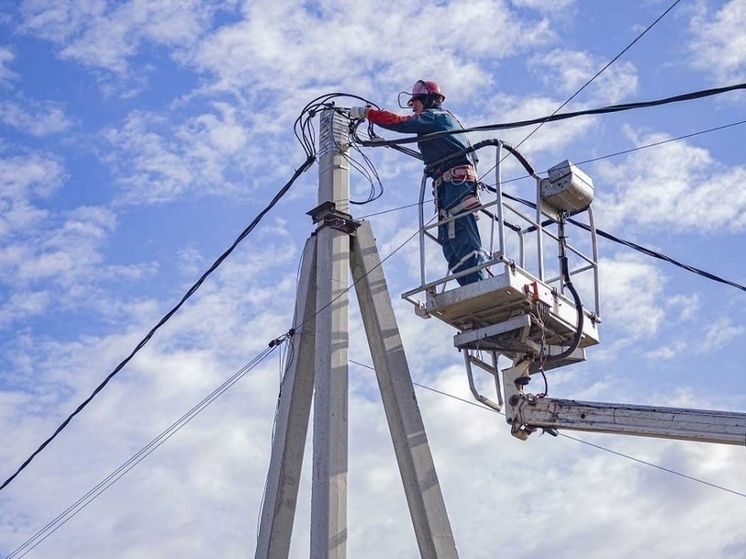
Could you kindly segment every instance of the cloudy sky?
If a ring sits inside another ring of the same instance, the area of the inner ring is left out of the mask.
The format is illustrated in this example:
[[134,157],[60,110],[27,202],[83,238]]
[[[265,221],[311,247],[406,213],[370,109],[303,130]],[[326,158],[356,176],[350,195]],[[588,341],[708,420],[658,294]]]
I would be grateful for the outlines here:
[[[306,159],[292,126],[305,104],[325,93],[345,92],[396,110],[396,94],[419,79],[438,80],[463,124],[474,126],[540,117],[554,112],[672,5],[674,0],[488,0],[301,2],[289,0],[0,0],[0,470],[4,481],[99,384],[232,242]],[[240,558],[253,556],[282,364],[279,350],[246,372],[274,338],[291,327],[297,275],[303,243],[314,227],[305,212],[316,205],[318,174],[314,166],[138,355],[0,495],[0,557]],[[451,346],[453,332],[446,324],[419,319],[398,295],[418,285],[417,244],[400,245],[416,232],[420,163],[393,150],[364,148],[381,177],[384,195],[352,212],[371,221],[382,257],[390,288],[460,557],[746,557],[746,455],[743,448],[608,435],[513,439],[504,418],[471,403],[462,358]],[[544,125],[519,147],[540,173],[568,158],[594,179],[599,228],[740,284],[745,284],[746,174],[743,152],[746,95],[730,93],[697,101]],[[588,361],[548,373],[551,397],[746,411],[744,293],[602,239],[601,243],[602,343],[588,351]],[[649,100],[746,81],[746,0],[683,0],[561,110],[572,111]],[[356,304],[351,305],[350,380],[349,557],[415,557],[417,549]],[[309,556],[310,461],[306,459],[291,556]],[[175,433],[168,429],[225,382],[245,371],[233,386]],[[532,131],[524,128],[473,136],[519,143]],[[371,186],[360,173],[352,175],[352,198],[364,200]],[[165,433],[174,435],[141,461],[139,452]],[[98,492],[125,463],[135,467],[99,496]],[[518,195],[532,192],[533,183],[518,179],[513,187]],[[521,178],[521,168],[507,165],[504,179]]]

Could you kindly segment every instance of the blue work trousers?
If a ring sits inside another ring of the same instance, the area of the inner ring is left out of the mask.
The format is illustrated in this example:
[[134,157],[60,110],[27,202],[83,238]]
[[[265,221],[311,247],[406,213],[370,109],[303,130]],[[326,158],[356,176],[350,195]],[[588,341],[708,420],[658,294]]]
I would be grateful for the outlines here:
[[[484,262],[484,256],[481,250],[481,239],[475,214],[467,214],[455,219],[452,226],[453,236],[449,234],[449,223],[441,224],[438,229],[438,239],[451,272],[456,273],[478,265]],[[467,194],[476,193],[476,183],[469,181],[457,183],[446,182],[438,187],[438,205],[447,210],[459,204]],[[466,285],[486,278],[486,271],[482,269],[457,278],[459,285]],[[469,257],[465,257],[471,253]]]

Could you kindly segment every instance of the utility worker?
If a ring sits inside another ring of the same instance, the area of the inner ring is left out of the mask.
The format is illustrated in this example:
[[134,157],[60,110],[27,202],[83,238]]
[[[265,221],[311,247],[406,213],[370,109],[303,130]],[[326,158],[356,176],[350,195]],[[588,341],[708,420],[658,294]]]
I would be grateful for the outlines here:
[[[478,175],[472,162],[466,154],[447,161],[428,170],[431,164],[467,148],[468,142],[464,134],[453,134],[419,142],[418,146],[429,176],[433,181],[440,221],[467,212],[480,204],[477,194]],[[420,136],[439,132],[463,129],[457,119],[441,106],[445,98],[437,82],[419,80],[410,90],[399,93],[399,105],[403,107],[402,96],[409,97],[406,105],[412,108],[413,115],[399,115],[391,112],[370,107],[352,107],[350,113],[353,118],[366,118],[371,122],[386,129],[402,133],[414,133]],[[452,221],[438,225],[438,239],[451,272],[456,273],[476,266],[484,262],[480,236],[474,213],[468,213]],[[481,269],[457,278],[459,285],[465,285],[486,278],[485,270]]]

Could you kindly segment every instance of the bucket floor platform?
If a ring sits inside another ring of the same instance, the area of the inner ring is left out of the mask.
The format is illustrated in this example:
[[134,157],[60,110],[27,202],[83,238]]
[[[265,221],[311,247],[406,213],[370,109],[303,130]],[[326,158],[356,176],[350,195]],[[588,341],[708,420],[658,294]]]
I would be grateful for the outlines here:
[[[550,353],[558,353],[572,341],[577,326],[578,316],[575,304],[572,300],[520,268],[502,263],[492,266],[493,277],[437,294],[434,285],[406,293],[403,297],[418,306],[418,314],[436,317],[460,331],[454,338],[454,344],[461,349],[491,350],[508,355],[522,353],[536,353],[544,346],[550,346]],[[590,312],[584,310],[584,320],[579,350],[599,343],[598,319]],[[426,300],[423,304],[412,298],[423,291],[426,295]],[[580,355],[573,361],[583,360]]]

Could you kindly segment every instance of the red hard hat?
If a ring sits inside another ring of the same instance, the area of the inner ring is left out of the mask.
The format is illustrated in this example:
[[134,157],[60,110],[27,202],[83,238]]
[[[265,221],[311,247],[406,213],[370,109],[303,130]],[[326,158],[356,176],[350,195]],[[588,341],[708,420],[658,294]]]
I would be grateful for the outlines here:
[[404,107],[402,98],[410,97],[406,102],[406,106],[411,106],[414,99],[421,96],[433,95],[437,97],[437,101],[441,102],[445,100],[445,98],[438,83],[434,81],[429,81],[419,80],[408,90],[404,91],[399,94],[399,106]]
[[440,87],[438,83],[434,81],[428,81],[419,80],[412,88],[411,96],[426,95],[431,94],[438,95],[441,99],[441,101],[445,99],[445,97],[442,93]]

